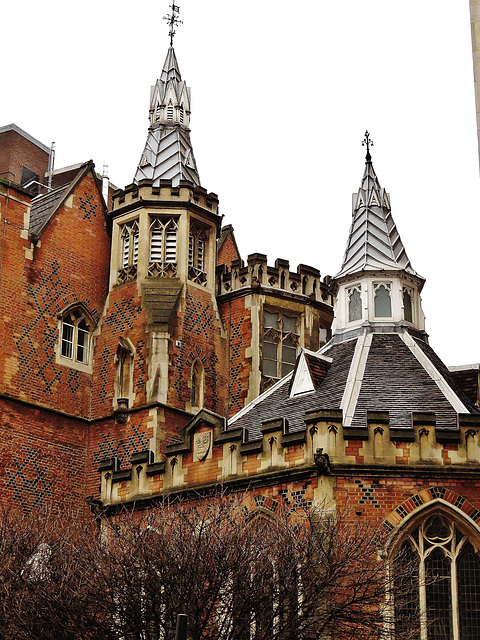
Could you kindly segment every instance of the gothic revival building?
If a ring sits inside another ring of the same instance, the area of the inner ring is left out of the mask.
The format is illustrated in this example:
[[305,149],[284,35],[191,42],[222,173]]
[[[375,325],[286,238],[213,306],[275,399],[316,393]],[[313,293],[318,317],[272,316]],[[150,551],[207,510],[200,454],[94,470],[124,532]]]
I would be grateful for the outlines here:
[[2,475],[2,496],[30,508],[47,499],[59,503],[98,497],[98,467],[111,470],[108,481],[117,491],[117,478],[128,476],[132,461],[149,464],[148,478],[137,476],[141,487],[162,486],[164,478],[150,471],[164,467],[166,447],[178,441],[186,427],[200,415],[231,416],[293,368],[299,348],[317,349],[326,341],[333,315],[331,292],[317,269],[301,264],[295,273],[284,259],[269,267],[265,254],[252,254],[245,264],[240,257],[231,225],[221,228],[217,196],[202,187],[190,139],[190,90],[182,79],[173,47],[169,48],[160,78],[152,88],[147,139],[133,183],[104,200],[102,184],[91,162],[49,172],[49,149],[13,124],[0,129],[0,209],[3,218],[1,328]]
[[[291,272],[288,261],[278,259],[272,268],[260,252],[242,262],[231,226],[221,227],[217,195],[202,187],[190,139],[190,91],[182,79],[174,51],[170,48],[160,77],[152,88],[146,144],[132,184],[114,193],[111,207],[104,201],[101,182],[90,162],[52,174],[52,188],[33,196],[23,178],[28,168],[42,181],[48,149],[14,126],[2,130],[15,132],[15,141],[0,138],[2,169],[11,179],[0,178],[1,250],[0,384],[1,500],[17,503],[28,510],[48,500],[60,505],[88,503],[108,515],[127,503],[139,509],[154,508],[157,497],[197,490],[220,483],[231,490],[246,489],[272,518],[280,504],[292,506],[323,502],[358,517],[383,521],[390,535],[387,553],[393,556],[402,546],[418,564],[420,576],[433,565],[447,580],[427,590],[420,580],[418,601],[437,612],[437,623],[454,639],[478,637],[480,629],[480,476],[478,368],[448,370],[428,345],[420,295],[425,281],[412,267],[392,217],[389,194],[381,187],[368,152],[359,191],[354,194],[352,223],[342,267],[334,279],[321,280],[319,270],[303,265]],[[426,620],[419,619],[419,637],[426,639]],[[23,162],[13,149],[23,144]]]

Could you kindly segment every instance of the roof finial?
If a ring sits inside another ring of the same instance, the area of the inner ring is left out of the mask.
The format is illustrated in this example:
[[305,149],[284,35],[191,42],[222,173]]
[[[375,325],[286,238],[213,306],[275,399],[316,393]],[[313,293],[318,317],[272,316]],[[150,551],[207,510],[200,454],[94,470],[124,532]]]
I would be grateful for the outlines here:
[[170,46],[173,47],[173,38],[176,32],[174,28],[176,25],[184,23],[178,19],[177,15],[175,15],[179,13],[179,5],[171,4],[173,5],[169,5],[172,10],[171,15],[164,16],[163,19],[167,21],[169,25],[170,29],[169,33],[170,39]]
[[365,132],[365,136],[362,142],[362,146],[366,146],[367,150],[366,158],[366,162],[371,162],[370,147],[370,146],[374,146],[373,140],[371,140],[368,130]]

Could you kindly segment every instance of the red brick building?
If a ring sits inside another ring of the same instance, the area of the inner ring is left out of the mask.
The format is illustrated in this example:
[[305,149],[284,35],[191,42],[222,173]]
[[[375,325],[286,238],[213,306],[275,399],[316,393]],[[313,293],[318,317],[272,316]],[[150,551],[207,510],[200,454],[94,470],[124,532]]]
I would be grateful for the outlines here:
[[[434,607],[446,638],[476,638],[480,630],[480,543],[478,367],[449,371],[429,347],[420,296],[425,280],[412,268],[392,217],[388,193],[380,186],[368,151],[361,185],[354,197],[352,226],[341,271],[333,280],[321,281],[319,270],[303,265],[291,272],[287,260],[278,259],[272,267],[260,252],[242,262],[231,225],[221,228],[217,195],[202,188],[190,140],[190,91],[182,80],[175,54],[170,47],[160,78],[152,89],[147,140],[133,183],[115,193],[109,209],[91,162],[62,173],[65,179],[35,197],[14,179],[0,179],[1,251],[0,270],[1,338],[0,394],[1,494],[5,502],[15,501],[28,510],[43,502],[100,506],[109,514],[125,503],[151,509],[159,496],[202,489],[220,483],[231,490],[246,489],[272,518],[279,504],[294,508],[316,502],[348,512],[353,517],[382,521],[391,535],[386,553],[393,557],[402,546],[418,563],[420,577],[431,565],[444,572],[447,588],[428,590],[419,581],[419,602]],[[426,622],[419,619],[419,637],[427,639]]]

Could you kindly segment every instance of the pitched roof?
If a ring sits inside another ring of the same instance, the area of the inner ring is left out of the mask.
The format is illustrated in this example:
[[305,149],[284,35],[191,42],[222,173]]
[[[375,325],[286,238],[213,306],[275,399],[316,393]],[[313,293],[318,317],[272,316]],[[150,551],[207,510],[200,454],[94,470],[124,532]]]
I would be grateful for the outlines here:
[[[34,240],[38,240],[41,235],[66,199],[73,191],[77,185],[89,171],[93,172],[95,178],[93,162],[91,160],[78,166],[78,170],[73,179],[68,183],[43,195],[36,196],[32,201],[30,213],[30,217],[29,232]],[[98,190],[101,196],[101,189]]]
[[357,193],[353,195],[353,215],[351,227],[341,269],[336,278],[364,271],[390,270],[404,270],[414,275],[418,275],[412,268],[394,221],[391,212],[389,196],[381,186],[376,175],[371,161],[368,156],[360,188]]
[[[367,411],[388,411],[391,429],[412,428],[412,412],[434,412],[438,429],[456,429],[458,413],[480,413],[480,409],[461,391],[445,366],[429,346],[423,341],[393,332],[372,334],[367,342],[362,342],[362,336],[339,343],[329,343],[320,352],[332,360],[327,371],[323,370],[316,380],[318,385],[314,391],[291,397],[289,391],[293,384],[288,375],[271,390],[259,397],[230,420],[228,428],[246,428],[250,439],[257,439],[261,437],[262,422],[282,417],[287,419],[291,432],[305,428],[305,412],[313,410],[343,409],[344,425],[353,428],[363,428],[367,426]],[[367,357],[360,368],[356,355],[360,349]],[[314,361],[310,357],[309,367]]]

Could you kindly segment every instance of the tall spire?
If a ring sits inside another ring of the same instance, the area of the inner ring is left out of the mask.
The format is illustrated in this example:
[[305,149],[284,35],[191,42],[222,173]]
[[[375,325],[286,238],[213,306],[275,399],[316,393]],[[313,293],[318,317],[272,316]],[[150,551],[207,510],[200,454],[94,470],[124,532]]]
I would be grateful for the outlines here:
[[[190,89],[182,79],[174,49],[170,45],[160,77],[151,89],[149,116],[150,120],[146,144],[135,174],[134,182],[137,183],[144,179],[152,180],[154,186],[159,186],[161,180],[172,180],[172,185],[177,186],[182,179],[197,185],[201,185],[190,139]],[[180,22],[174,16],[180,7],[172,4],[172,16],[168,16],[171,42],[174,34],[173,27]]]
[[370,150],[373,143],[367,130],[363,143],[367,149],[365,168],[360,187],[357,193],[353,195],[353,217],[341,271],[334,277],[338,278],[363,271],[394,270],[403,270],[413,275],[418,275],[412,268],[391,213],[389,194],[381,187],[373,167]]

